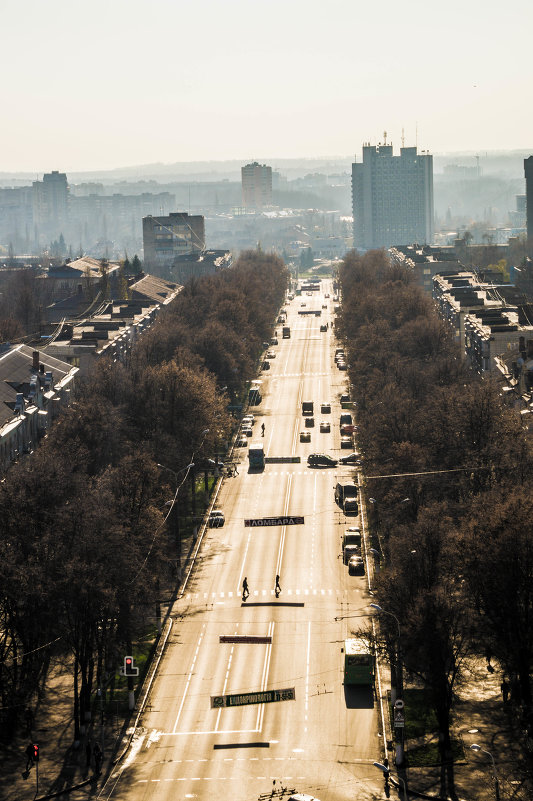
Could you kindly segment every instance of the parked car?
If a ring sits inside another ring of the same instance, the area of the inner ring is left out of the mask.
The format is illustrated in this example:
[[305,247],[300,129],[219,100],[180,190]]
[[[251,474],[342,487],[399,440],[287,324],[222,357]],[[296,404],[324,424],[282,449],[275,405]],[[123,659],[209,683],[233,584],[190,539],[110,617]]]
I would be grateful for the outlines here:
[[353,446],[353,440],[351,436],[341,436],[340,446],[342,450],[343,449],[352,448]]
[[270,370],[270,362],[265,360],[262,365],[262,369],[263,371]]
[[330,456],[326,454],[309,454],[307,461],[308,465],[312,467],[333,467],[337,466],[337,460]]
[[327,309],[327,304],[322,304],[322,309]]
[[252,427],[255,421],[255,418],[253,414],[247,414],[242,418],[241,422],[241,426],[246,423],[248,425]]
[[320,324],[320,332],[325,332],[329,329],[328,328],[326,324],[322,324],[321,326]]
[[351,556],[348,562],[348,571],[349,575],[364,575],[364,559],[360,556]]
[[342,393],[340,397],[340,403],[349,403],[350,401],[350,397],[348,393]]
[[250,426],[246,426],[241,428],[241,434],[247,437],[252,437],[253,433],[252,427]]
[[267,360],[268,359],[272,359],[276,357],[276,353],[274,351],[270,350],[269,350],[266,355]]
[[346,362],[338,362],[338,364],[337,365],[339,370],[347,371],[347,366]]
[[327,421],[321,421],[320,424],[320,432],[322,433],[326,433],[330,432],[330,423]]
[[331,297],[330,296],[330,294],[329,293],[325,293],[324,297],[327,298]]
[[349,454],[340,458],[339,460],[341,464],[348,464],[361,465],[361,454],[357,452],[353,452]]
[[225,522],[225,517],[223,511],[218,509],[214,509],[209,513],[208,524],[209,527],[223,527]]
[[300,442],[310,442],[311,440],[311,432],[307,431],[301,431],[300,434]]
[[243,447],[247,447],[248,443],[247,439],[243,436],[242,435],[236,440],[235,445],[235,447],[239,448]]
[[345,423],[340,426],[340,431],[341,435],[349,435],[353,434],[355,429],[353,424],[349,424]]
[[278,345],[278,338],[275,336],[271,338],[270,343],[272,345]]

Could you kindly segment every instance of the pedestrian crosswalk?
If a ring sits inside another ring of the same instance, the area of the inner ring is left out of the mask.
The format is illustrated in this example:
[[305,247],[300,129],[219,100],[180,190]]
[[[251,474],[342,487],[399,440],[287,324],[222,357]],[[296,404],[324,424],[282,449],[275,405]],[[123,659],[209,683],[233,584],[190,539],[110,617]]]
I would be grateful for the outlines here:
[[[241,591],[220,591],[218,592],[188,592],[179,600],[193,602],[209,602],[231,600],[236,598],[241,600]],[[282,600],[289,597],[328,596],[346,594],[354,589],[349,590],[326,588],[317,588],[309,587],[307,588],[294,588],[284,589],[279,597]],[[251,589],[249,599],[258,599],[275,597],[275,589]]]

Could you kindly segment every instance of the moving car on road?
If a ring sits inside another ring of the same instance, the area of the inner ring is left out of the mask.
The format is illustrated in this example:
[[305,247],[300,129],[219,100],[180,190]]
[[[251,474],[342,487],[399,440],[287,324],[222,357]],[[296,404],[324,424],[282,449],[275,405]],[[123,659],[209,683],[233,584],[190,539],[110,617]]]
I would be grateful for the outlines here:
[[301,431],[300,434],[300,442],[310,442],[311,440],[311,432],[309,431]]
[[320,408],[321,413],[325,414],[326,413],[331,413],[331,404],[328,402],[322,402]]
[[218,509],[214,509],[209,513],[208,524],[209,527],[223,527],[225,522],[225,517],[223,511]]
[[309,454],[307,461],[308,465],[312,467],[333,467],[337,466],[337,460],[330,456],[326,454]]
[[330,423],[327,421],[321,421],[320,424],[320,432],[325,433],[331,432],[330,431]]
[[340,445],[341,449],[345,449],[352,448],[353,446],[353,438],[350,436],[342,436],[341,438]]

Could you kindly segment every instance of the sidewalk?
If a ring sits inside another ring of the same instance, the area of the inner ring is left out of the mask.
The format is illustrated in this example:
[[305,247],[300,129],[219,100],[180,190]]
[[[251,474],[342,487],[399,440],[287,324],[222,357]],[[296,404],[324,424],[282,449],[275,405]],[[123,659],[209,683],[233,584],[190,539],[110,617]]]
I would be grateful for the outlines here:
[[[70,800],[82,801],[93,796],[107,774],[112,759],[119,753],[118,748],[125,733],[125,723],[131,719],[125,702],[115,702],[111,715],[108,709],[105,719],[103,742],[98,703],[94,709],[93,717],[81,739],[78,748],[74,748],[73,685],[72,673],[68,666],[59,661],[50,670],[42,697],[34,708],[35,720],[30,737],[25,731],[23,723],[10,745],[0,749],[0,798],[4,801],[35,801],[57,794],[60,799],[71,787]],[[199,541],[199,536],[191,535],[182,539],[182,580],[185,579]],[[95,776],[94,756],[87,766],[86,744],[98,742],[103,751],[104,757],[100,776]],[[38,769],[38,792],[36,796],[37,780],[37,769],[35,765],[26,773],[26,749],[30,741],[39,745],[40,755]],[[161,605],[163,618],[179,591],[178,587],[170,586],[162,590]],[[221,480],[211,500],[215,499],[222,484]]]
[[[44,797],[49,793],[54,793],[85,782],[85,786],[81,788],[79,798],[89,797],[94,791],[94,759],[91,758],[91,766],[87,766],[86,745],[89,740],[101,744],[99,720],[90,722],[86,735],[81,739],[78,749],[74,749],[74,727],[72,713],[72,674],[63,666],[59,664],[52,668],[42,700],[38,703],[31,738],[21,729],[10,745],[0,751],[0,797],[5,801],[22,801],[35,798],[37,767],[33,766],[27,773],[25,749],[30,741],[39,744],[40,754],[38,769],[38,798]],[[121,722],[116,718],[106,723],[105,754],[109,755],[113,749]]]
[[[456,798],[462,801],[491,801],[496,798],[496,790],[493,779],[492,763],[489,755],[471,750],[470,746],[474,744],[491,753],[494,759],[501,800],[528,801],[533,797],[533,787],[525,781],[528,765],[520,745],[525,744],[525,736],[516,710],[509,704],[504,706],[501,690],[502,675],[497,665],[492,673],[487,670],[486,662],[482,659],[470,660],[467,669],[467,680],[461,689],[455,706],[451,736],[462,744],[462,755],[454,764]],[[427,766],[423,767],[408,767],[405,774],[409,793],[421,797],[440,798],[440,766]],[[410,749],[422,744],[422,739],[406,742],[406,754],[408,759]],[[425,742],[432,740],[426,737]]]

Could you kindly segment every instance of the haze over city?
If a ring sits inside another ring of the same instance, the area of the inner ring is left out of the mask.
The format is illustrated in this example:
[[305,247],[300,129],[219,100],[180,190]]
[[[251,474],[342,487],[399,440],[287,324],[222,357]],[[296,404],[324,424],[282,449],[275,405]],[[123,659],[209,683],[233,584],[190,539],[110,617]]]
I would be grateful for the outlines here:
[[529,37],[533,14],[529,0],[510,0],[505,7],[453,0],[444,6],[413,0],[404,3],[356,4],[349,0],[294,0],[260,3],[243,0],[202,0],[184,5],[164,0],[151,7],[137,0],[97,0],[89,5],[56,0],[45,3],[30,0],[23,7],[4,3],[2,17],[3,38],[0,60],[6,79],[2,88],[1,171],[96,170],[158,162],[294,157],[345,156],[359,153],[364,140],[377,144],[387,130],[389,141],[399,148],[404,130],[405,143],[435,152],[527,149],[533,117],[529,96],[531,75]]

